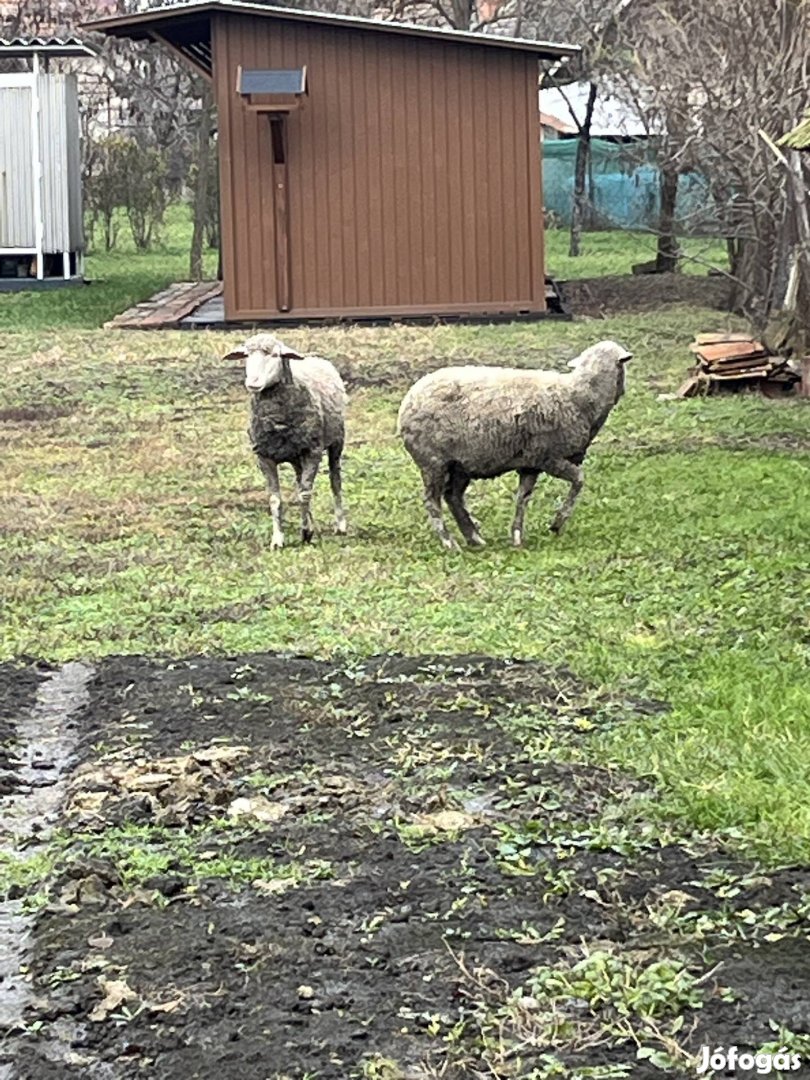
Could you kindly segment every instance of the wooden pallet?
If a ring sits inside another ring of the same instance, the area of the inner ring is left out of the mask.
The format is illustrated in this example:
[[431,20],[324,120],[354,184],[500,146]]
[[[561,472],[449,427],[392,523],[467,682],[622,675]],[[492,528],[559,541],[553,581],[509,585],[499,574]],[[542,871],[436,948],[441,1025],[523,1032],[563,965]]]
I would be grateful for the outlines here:
[[104,325],[105,328],[118,329],[167,329],[178,328],[182,320],[205,302],[221,294],[222,290],[222,282],[183,282],[174,284],[156,294],[148,300],[141,303],[116,316]]
[[688,378],[677,390],[676,397],[688,397],[712,392],[724,387],[730,389],[756,387],[768,396],[779,396],[790,391],[801,376],[789,366],[785,358],[775,355],[759,341],[742,333],[718,333],[699,334],[689,347],[697,361]]

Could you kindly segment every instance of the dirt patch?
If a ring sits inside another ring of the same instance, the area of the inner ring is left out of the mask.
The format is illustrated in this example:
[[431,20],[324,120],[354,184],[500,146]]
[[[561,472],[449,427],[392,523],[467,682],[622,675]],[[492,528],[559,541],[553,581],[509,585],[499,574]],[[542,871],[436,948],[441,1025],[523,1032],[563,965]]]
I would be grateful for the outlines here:
[[649,455],[674,453],[683,454],[703,453],[709,447],[726,451],[739,452],[763,451],[788,454],[804,453],[810,450],[810,434],[803,434],[799,432],[785,432],[759,435],[726,436],[721,434],[701,437],[680,437],[669,442],[623,441],[622,448],[625,453],[642,453]]
[[75,407],[31,406],[19,406],[0,409],[0,422],[13,423],[40,423],[69,416],[75,411]]
[[731,285],[725,277],[678,274],[620,275],[567,281],[559,284],[565,304],[572,316],[607,317],[622,313],[653,311],[675,304],[687,304],[703,308],[707,307],[728,311]]
[[[430,371],[446,365],[449,361],[439,358],[429,358],[419,361],[409,361],[401,357],[396,357],[389,360],[364,361],[360,364],[348,359],[337,359],[336,364],[349,393],[368,388],[391,389],[406,389],[415,381]],[[453,363],[459,362],[454,359]]]
[[89,685],[90,702],[78,717],[80,752],[63,810],[58,866],[38,917],[29,967],[36,1002],[8,1045],[18,1080],[58,1080],[69,1077],[253,1078],[267,1080],[463,1077],[654,1077],[664,1065],[679,1076],[701,1043],[757,1047],[775,1038],[769,1020],[800,1034],[810,1030],[810,979],[803,910],[810,872],[796,868],[767,876],[724,859],[709,838],[665,839],[628,805],[654,796],[642,783],[574,760],[587,732],[659,713],[661,704],[611,699],[539,663],[495,661],[484,657],[387,657],[341,663],[265,655],[181,661],[119,658],[103,662]]
[[22,712],[31,708],[34,702],[38,688],[49,669],[48,665],[37,665],[20,661],[16,663],[7,662],[0,664],[0,796],[10,793],[17,787],[19,764],[16,753],[15,739],[17,718]]

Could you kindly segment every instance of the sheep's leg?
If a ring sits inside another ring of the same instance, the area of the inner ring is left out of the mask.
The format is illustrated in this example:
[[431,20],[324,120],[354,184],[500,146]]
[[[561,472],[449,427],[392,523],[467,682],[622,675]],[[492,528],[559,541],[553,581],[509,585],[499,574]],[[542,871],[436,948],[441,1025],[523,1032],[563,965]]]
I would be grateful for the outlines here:
[[311,510],[311,502],[314,483],[320,465],[321,454],[305,456],[295,467],[298,484],[301,507],[301,538],[303,543],[309,543],[313,539],[315,526],[314,520]]
[[522,547],[524,519],[526,509],[535,487],[539,474],[535,471],[521,471],[516,500],[515,513],[512,525],[512,539],[515,547]]
[[470,546],[477,547],[485,547],[485,542],[481,536],[478,524],[468,511],[464,502],[464,494],[471,480],[464,471],[452,466],[444,488],[444,498],[465,539]]
[[284,545],[283,523],[282,516],[282,505],[277,463],[268,458],[258,456],[258,463],[267,483],[270,495],[270,508],[273,525],[273,531],[271,543],[271,549],[281,549]]
[[559,507],[551,524],[550,528],[553,533],[561,533],[571,514],[584,483],[582,469],[571,461],[560,459],[553,461],[545,466],[543,471],[552,476],[569,481],[571,485],[568,494]]
[[458,551],[458,545],[447,529],[442,514],[441,502],[445,479],[444,469],[438,474],[429,470],[421,470],[424,484],[424,503],[430,522],[445,548],[450,551]]
[[328,448],[328,459],[330,483],[334,501],[335,523],[335,532],[342,535],[347,533],[347,523],[342,502],[341,458],[343,447],[342,442],[334,444]]

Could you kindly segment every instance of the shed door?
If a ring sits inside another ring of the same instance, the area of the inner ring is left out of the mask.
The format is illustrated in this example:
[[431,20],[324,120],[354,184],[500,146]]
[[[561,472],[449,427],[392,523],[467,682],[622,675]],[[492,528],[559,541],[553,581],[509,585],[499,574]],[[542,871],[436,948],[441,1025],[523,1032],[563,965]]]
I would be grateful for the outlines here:
[[34,249],[36,242],[34,217],[31,113],[31,87],[0,87],[0,248],[17,248]]

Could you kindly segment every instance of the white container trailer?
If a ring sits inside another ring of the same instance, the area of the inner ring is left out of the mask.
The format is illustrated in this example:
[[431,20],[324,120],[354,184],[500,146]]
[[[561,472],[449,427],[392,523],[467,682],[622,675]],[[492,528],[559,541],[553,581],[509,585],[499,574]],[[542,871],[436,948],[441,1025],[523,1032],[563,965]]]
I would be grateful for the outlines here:
[[31,60],[31,71],[0,74],[0,288],[32,287],[35,282],[64,282],[82,279],[84,246],[79,108],[76,76],[45,71],[50,56],[94,55],[81,42],[45,41],[41,39],[18,39],[12,42],[0,42],[0,58],[25,56]]

